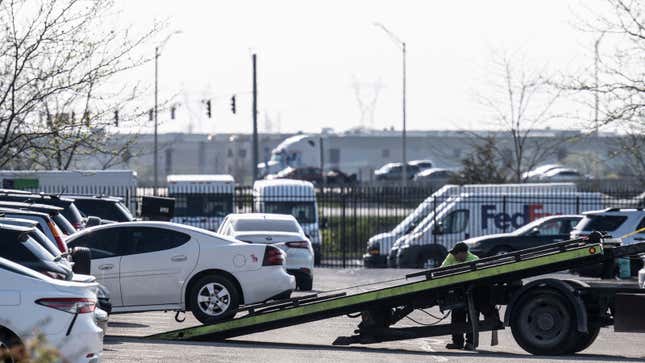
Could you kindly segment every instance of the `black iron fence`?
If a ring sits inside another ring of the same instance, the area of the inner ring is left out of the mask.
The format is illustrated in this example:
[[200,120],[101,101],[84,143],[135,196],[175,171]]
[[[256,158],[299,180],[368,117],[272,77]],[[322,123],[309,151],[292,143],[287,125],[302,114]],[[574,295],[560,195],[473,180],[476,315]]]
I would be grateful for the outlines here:
[[[370,238],[382,234],[372,241],[378,241],[378,253],[372,253],[383,260],[394,244],[404,236],[409,239],[414,235],[414,243],[426,244],[433,243],[440,244],[448,249],[457,242],[472,237],[494,233],[510,232],[538,218],[554,214],[579,214],[585,211],[607,208],[630,208],[645,207],[645,195],[642,183],[630,181],[596,182],[576,185],[517,187],[508,185],[463,187],[436,189],[425,186],[395,186],[357,185],[329,188],[314,188],[315,199],[303,195],[301,190],[284,189],[280,192],[261,196],[250,187],[240,186],[235,188],[230,204],[206,199],[192,216],[176,216],[176,221],[195,224],[215,231],[224,216],[229,213],[247,213],[256,211],[290,213],[299,219],[305,230],[314,240],[321,240],[321,265],[333,267],[363,267],[363,260]],[[140,203],[141,196],[154,194],[151,188],[139,188],[137,198]],[[166,188],[159,188],[157,195],[169,196]],[[309,201],[313,211],[306,206]]]

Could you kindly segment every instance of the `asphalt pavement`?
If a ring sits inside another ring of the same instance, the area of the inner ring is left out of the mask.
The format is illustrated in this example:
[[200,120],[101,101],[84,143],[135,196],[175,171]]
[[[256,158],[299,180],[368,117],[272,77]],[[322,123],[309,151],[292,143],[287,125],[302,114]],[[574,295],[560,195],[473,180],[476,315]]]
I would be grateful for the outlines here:
[[[453,351],[444,348],[450,340],[449,336],[408,340],[367,345],[335,346],[331,344],[338,336],[351,336],[359,321],[345,316],[234,338],[223,342],[174,342],[146,340],[144,336],[165,331],[199,325],[190,313],[186,313],[186,321],[178,324],[174,319],[174,312],[151,312],[144,313],[112,315],[105,340],[104,362],[232,362],[404,362],[560,362],[565,361],[588,362],[645,362],[645,334],[615,333],[612,328],[603,328],[595,342],[586,350],[574,356],[556,357],[539,357],[528,354],[516,344],[509,329],[499,332],[499,346],[490,346],[490,333],[481,333],[480,346],[477,352]],[[328,291],[361,284],[389,280],[389,285],[400,283],[400,278],[413,270],[367,269],[316,269],[314,287],[315,291]],[[417,322],[407,319],[402,320],[397,326],[415,326],[419,323],[425,324],[434,322],[434,318],[420,312],[415,312],[410,316]],[[371,289],[375,286],[363,286],[352,290],[353,292]],[[442,314],[435,308],[428,311],[437,316]]]

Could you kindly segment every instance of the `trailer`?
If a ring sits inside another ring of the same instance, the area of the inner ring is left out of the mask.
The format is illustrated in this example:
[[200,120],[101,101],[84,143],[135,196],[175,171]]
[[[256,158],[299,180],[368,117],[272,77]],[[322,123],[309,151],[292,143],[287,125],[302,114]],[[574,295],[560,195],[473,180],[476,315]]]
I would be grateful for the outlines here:
[[[593,343],[601,327],[613,325],[617,332],[645,332],[645,290],[610,284],[592,284],[576,280],[564,280],[548,277],[538,278],[524,284],[525,279],[578,267],[601,264],[611,271],[616,258],[645,252],[645,243],[622,246],[605,245],[599,234],[593,234],[587,238],[567,241],[523,250],[441,268],[436,268],[406,275],[403,283],[359,293],[333,292],[308,295],[290,299],[240,307],[238,317],[228,321],[176,330],[148,336],[148,339],[209,341],[218,340],[345,315],[362,318],[353,335],[337,338],[333,345],[365,344],[469,332],[473,334],[475,348],[479,342],[479,333],[483,331],[496,331],[510,327],[514,339],[527,352],[539,355],[553,355],[572,354],[583,350]],[[442,311],[458,308],[466,308],[469,318],[467,323],[453,326],[449,324],[409,327],[395,327],[396,323],[415,310],[429,308],[438,305]],[[475,302],[477,293],[483,288],[489,290],[489,303],[507,306],[503,321],[480,320]]]

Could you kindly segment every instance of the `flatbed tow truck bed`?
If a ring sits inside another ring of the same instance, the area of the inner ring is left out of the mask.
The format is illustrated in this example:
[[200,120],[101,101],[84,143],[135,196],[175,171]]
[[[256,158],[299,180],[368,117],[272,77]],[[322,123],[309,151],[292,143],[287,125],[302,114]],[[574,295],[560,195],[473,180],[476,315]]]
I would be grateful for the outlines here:
[[[645,243],[618,247],[604,246],[600,237],[567,241],[523,250],[442,268],[436,268],[406,275],[406,283],[353,294],[342,292],[314,294],[291,299],[240,307],[235,319],[209,325],[196,326],[157,334],[146,337],[150,339],[211,341],[223,339],[345,315],[360,316],[362,320],[353,336],[337,338],[334,345],[363,344],[468,332],[474,333],[474,346],[478,346],[478,332],[496,330],[510,326],[515,339],[521,347],[533,354],[570,354],[583,350],[593,342],[602,326],[614,325],[617,331],[634,331],[645,332],[645,290],[612,284],[592,285],[583,281],[542,278],[523,284],[523,279],[570,269],[598,264],[610,266],[616,258],[645,252]],[[392,326],[416,309],[423,309],[438,305],[443,311],[463,306],[468,311],[469,322],[460,326],[440,325],[398,328]],[[490,303],[507,306],[503,323],[496,321],[479,321],[479,314],[475,306],[475,293],[483,287],[490,290]]]

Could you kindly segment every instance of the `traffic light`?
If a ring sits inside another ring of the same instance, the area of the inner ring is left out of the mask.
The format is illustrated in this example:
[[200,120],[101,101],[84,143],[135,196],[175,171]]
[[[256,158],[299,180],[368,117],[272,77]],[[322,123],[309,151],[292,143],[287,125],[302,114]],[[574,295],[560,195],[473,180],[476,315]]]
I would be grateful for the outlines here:
[[208,118],[211,118],[211,100],[209,99],[210,100],[206,100],[206,107],[207,111],[206,113]]
[[231,100],[231,110],[233,114],[236,114],[236,96],[234,95],[232,95]]

